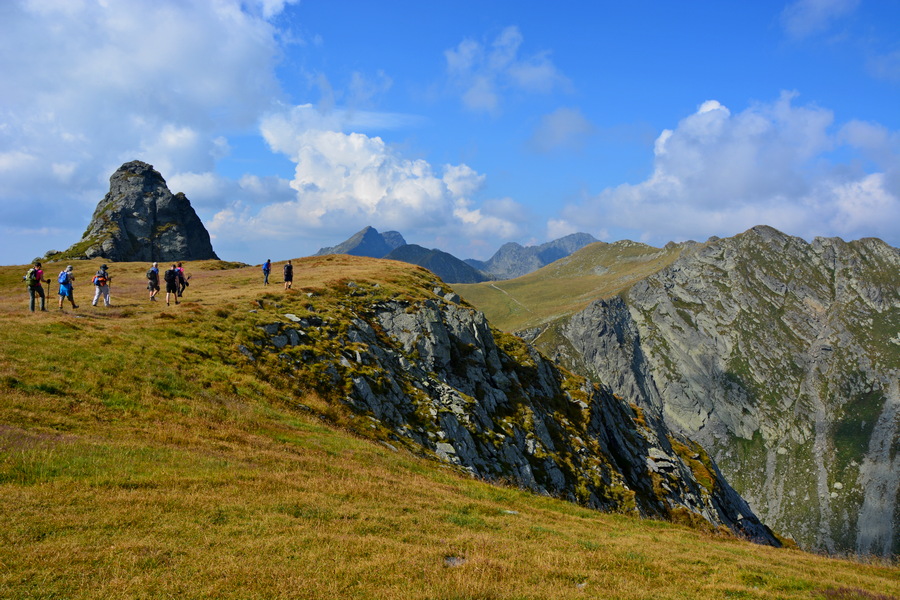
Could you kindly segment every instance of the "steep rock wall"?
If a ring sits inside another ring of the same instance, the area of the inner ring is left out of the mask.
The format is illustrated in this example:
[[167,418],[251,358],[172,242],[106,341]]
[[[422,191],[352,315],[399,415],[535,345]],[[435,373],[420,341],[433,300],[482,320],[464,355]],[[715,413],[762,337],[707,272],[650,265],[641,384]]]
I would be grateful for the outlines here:
[[768,524],[795,537],[804,547],[837,552],[896,554],[900,551],[898,489],[900,445],[897,384],[900,374],[900,252],[878,240],[844,241],[818,238],[811,244],[762,226],[737,237],[696,246],[668,268],[640,282],[620,298],[597,302],[573,317],[561,328],[568,345],[555,348],[559,358],[578,366],[665,421],[673,430],[697,440],[712,453],[725,475]]

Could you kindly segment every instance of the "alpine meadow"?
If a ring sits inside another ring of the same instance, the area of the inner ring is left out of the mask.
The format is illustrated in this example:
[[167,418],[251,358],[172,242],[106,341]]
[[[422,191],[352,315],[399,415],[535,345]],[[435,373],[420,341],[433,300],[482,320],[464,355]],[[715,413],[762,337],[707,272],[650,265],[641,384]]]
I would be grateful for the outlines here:
[[[748,542],[726,529],[695,519],[692,526],[642,517],[632,509],[606,512],[472,476],[346,402],[344,383],[319,385],[328,369],[356,369],[334,343],[348,329],[347,310],[360,314],[373,303],[402,302],[412,314],[434,301],[434,276],[422,269],[394,261],[328,256],[296,260],[295,290],[274,293],[261,288],[258,268],[214,261],[191,263],[192,284],[178,308],[145,301],[144,263],[111,263],[113,306],[30,314],[23,308],[22,267],[0,267],[0,312],[2,339],[0,430],[0,499],[4,516],[0,596],[14,598],[285,598],[308,597],[389,598],[888,598],[900,595],[900,576],[895,565],[879,561],[844,560]],[[285,314],[306,320],[305,341],[279,349],[265,340],[271,323],[295,324]],[[86,275],[100,262],[77,262],[75,295],[83,302]],[[278,354],[304,355],[309,366],[284,368],[297,363]]]

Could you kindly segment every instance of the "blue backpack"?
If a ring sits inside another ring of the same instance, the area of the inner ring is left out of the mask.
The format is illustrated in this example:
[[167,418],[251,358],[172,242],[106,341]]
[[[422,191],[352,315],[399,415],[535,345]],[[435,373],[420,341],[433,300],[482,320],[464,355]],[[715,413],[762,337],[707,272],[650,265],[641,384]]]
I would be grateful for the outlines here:
[[58,282],[60,285],[64,285],[68,283],[69,276],[67,271],[63,271],[59,274],[58,278]]

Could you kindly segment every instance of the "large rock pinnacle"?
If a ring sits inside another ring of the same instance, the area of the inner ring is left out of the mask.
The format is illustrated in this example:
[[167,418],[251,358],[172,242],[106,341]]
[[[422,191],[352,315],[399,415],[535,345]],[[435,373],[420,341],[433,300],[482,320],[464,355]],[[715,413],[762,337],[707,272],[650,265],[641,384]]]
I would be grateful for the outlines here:
[[123,164],[110,178],[110,190],[96,207],[91,221],[81,240],[61,254],[67,258],[103,258],[113,261],[162,261],[218,259],[212,247],[209,235],[184,193],[172,194],[161,174],[150,165],[139,160]]

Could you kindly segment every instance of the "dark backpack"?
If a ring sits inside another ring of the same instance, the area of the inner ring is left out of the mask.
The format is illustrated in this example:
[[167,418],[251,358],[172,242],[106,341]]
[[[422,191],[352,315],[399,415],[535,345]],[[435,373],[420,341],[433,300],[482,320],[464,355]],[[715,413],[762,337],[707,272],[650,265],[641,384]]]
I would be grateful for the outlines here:
[[152,268],[146,272],[146,276],[148,280],[153,281],[157,281],[158,277],[158,272],[153,270]]
[[24,279],[28,287],[33,287],[37,285],[37,281],[36,270],[35,268],[30,268],[27,272],[23,279]]
[[168,283],[174,283],[177,279],[177,272],[172,269],[168,269],[164,274],[164,280]]

